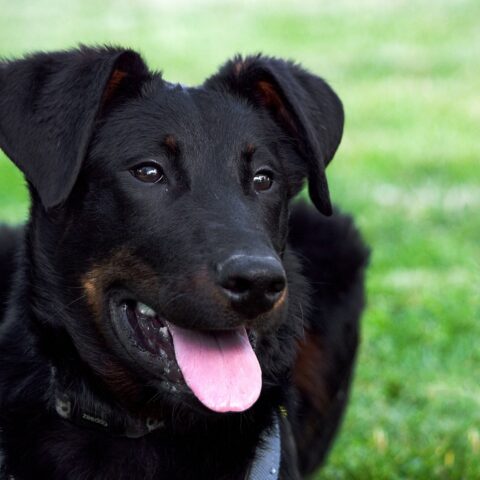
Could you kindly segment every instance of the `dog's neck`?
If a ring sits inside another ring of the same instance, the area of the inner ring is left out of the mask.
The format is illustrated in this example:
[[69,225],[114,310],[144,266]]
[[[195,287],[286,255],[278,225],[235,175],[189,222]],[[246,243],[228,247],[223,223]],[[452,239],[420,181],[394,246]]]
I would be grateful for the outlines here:
[[[139,438],[147,435],[154,431],[165,427],[165,421],[158,418],[148,417],[134,417],[125,412],[119,420],[117,412],[112,411],[111,406],[97,400],[94,405],[87,408],[75,401],[68,392],[64,390],[58,378],[57,368],[52,367],[51,386],[52,391],[51,396],[54,403],[54,409],[60,417],[73,423],[78,427],[102,431],[114,436],[123,436],[129,438]],[[272,425],[263,430],[253,459],[245,476],[245,480],[263,480],[267,478],[271,480],[278,480],[281,455],[281,433],[280,422],[286,423],[287,413],[285,407],[279,407],[278,412],[274,411]]]

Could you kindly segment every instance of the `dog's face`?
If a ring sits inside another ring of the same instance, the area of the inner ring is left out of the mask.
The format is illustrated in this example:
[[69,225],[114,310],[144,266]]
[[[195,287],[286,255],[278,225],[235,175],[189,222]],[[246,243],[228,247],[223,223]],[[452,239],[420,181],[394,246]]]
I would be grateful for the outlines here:
[[68,218],[76,226],[64,236],[65,255],[60,263],[65,264],[79,236],[90,245],[105,245],[104,252],[82,250],[80,264],[93,266],[83,274],[90,302],[95,303],[96,282],[117,283],[110,272],[105,276],[106,265],[116,268],[121,278],[128,269],[128,262],[134,261],[155,282],[144,284],[134,277],[123,282],[135,301],[141,301],[179,326],[209,330],[235,328],[246,323],[262,328],[264,315],[281,320],[286,304],[286,281],[281,259],[286,239],[287,205],[291,185],[281,157],[284,152],[273,150],[274,146],[266,140],[279,133],[272,122],[261,120],[251,107],[216,92],[170,88],[158,82],[138,105],[126,105],[116,110],[95,135],[90,155],[79,178],[79,196],[67,199]]
[[[69,334],[81,358],[120,396],[141,400],[147,387],[162,402],[187,404],[198,409],[199,403],[217,412],[246,410],[258,399],[263,379],[273,375],[281,360],[282,349],[290,348],[301,325],[290,324],[291,275],[286,250],[289,200],[300,190],[304,178],[308,176],[311,196],[318,208],[328,215],[330,207],[323,169],[340,141],[343,118],[338,98],[321,80],[289,63],[260,57],[233,60],[198,89],[169,84],[148,71],[137,55],[113,50],[87,50],[47,58],[37,57],[5,65],[1,79],[8,94],[12,78],[22,82],[27,73],[39,97],[33,103],[28,134],[38,136],[39,145],[29,138],[19,145],[23,127],[15,95],[0,108],[2,147],[24,171],[32,187],[33,211],[45,262],[47,258],[52,275],[47,279],[63,312],[59,321]],[[12,128],[7,123],[8,115],[19,123]]]
[[[57,254],[58,268],[69,265],[74,257],[76,265],[63,271],[61,276],[74,285],[80,280],[98,326],[113,353],[138,374],[152,374],[161,388],[181,391],[185,384],[178,366],[169,329],[174,325],[191,330],[200,330],[213,337],[245,328],[253,344],[263,332],[270,332],[285,320],[288,301],[286,274],[282,262],[287,230],[287,205],[293,183],[285,170],[286,152],[268,140],[282,135],[274,123],[258,115],[251,106],[218,92],[172,88],[157,80],[140,102],[119,107],[96,132],[92,147],[74,192],[66,201],[64,218],[73,226],[66,230]],[[70,327],[75,330],[79,323],[77,318]],[[251,356],[244,354],[246,363]]]

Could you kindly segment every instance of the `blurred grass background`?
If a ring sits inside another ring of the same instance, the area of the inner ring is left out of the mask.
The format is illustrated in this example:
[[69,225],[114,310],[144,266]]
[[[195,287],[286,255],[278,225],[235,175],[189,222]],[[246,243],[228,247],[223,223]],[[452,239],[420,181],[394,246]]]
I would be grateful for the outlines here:
[[[190,84],[199,83],[233,53],[261,52],[294,59],[327,79],[344,101],[347,119],[343,143],[328,172],[333,200],[345,210],[354,213],[374,253],[368,279],[369,307],[364,319],[363,340],[351,404],[342,430],[320,479],[480,479],[480,220],[480,2],[476,0],[396,0],[276,1],[112,0],[72,0],[61,3],[44,0],[0,0],[0,56],[11,57],[40,49],[63,49],[80,43],[115,43],[139,49],[151,66],[164,71],[165,78]],[[22,222],[27,216],[27,196],[21,176],[0,153],[0,221]]]

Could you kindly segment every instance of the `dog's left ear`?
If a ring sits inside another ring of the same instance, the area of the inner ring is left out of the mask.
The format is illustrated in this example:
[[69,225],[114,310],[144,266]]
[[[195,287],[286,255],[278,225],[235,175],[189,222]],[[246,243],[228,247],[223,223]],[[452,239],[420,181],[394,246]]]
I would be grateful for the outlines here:
[[334,156],[342,136],[344,120],[343,108],[340,100],[330,87],[320,78],[291,62],[259,55],[245,58],[238,57],[226,63],[219,72],[207,80],[204,85],[208,88],[223,90],[245,98],[258,108],[266,109],[273,118],[284,130],[294,142],[308,169],[308,177],[310,197],[319,211],[326,215],[330,215],[332,211],[325,171],[327,165]]
[[134,51],[115,48],[81,48],[70,51],[34,54],[23,59],[0,64],[0,147],[24,174],[39,196],[45,208],[49,209],[63,203],[72,189],[87,151],[96,121],[108,112],[110,108],[126,99],[139,94],[140,86],[149,75],[147,68],[139,55]]

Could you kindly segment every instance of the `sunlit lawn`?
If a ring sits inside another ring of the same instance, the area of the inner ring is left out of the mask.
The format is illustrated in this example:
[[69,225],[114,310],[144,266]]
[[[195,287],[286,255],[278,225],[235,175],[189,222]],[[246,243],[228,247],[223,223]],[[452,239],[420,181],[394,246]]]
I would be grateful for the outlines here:
[[[65,48],[79,43],[119,43],[139,49],[151,65],[164,71],[165,78],[186,83],[199,82],[229,56],[237,52],[263,52],[293,58],[328,79],[344,101],[347,117],[344,141],[329,171],[333,199],[345,210],[353,213],[372,247],[373,257],[368,279],[369,307],[364,320],[363,341],[352,400],[340,437],[319,479],[480,479],[480,247],[480,4],[479,0],[401,1],[396,0],[271,2],[120,1],[77,0],[63,3],[0,0],[0,56],[12,56],[38,49]],[[26,194],[21,178],[3,156],[0,160],[0,218],[13,223],[25,219],[27,208]]]

